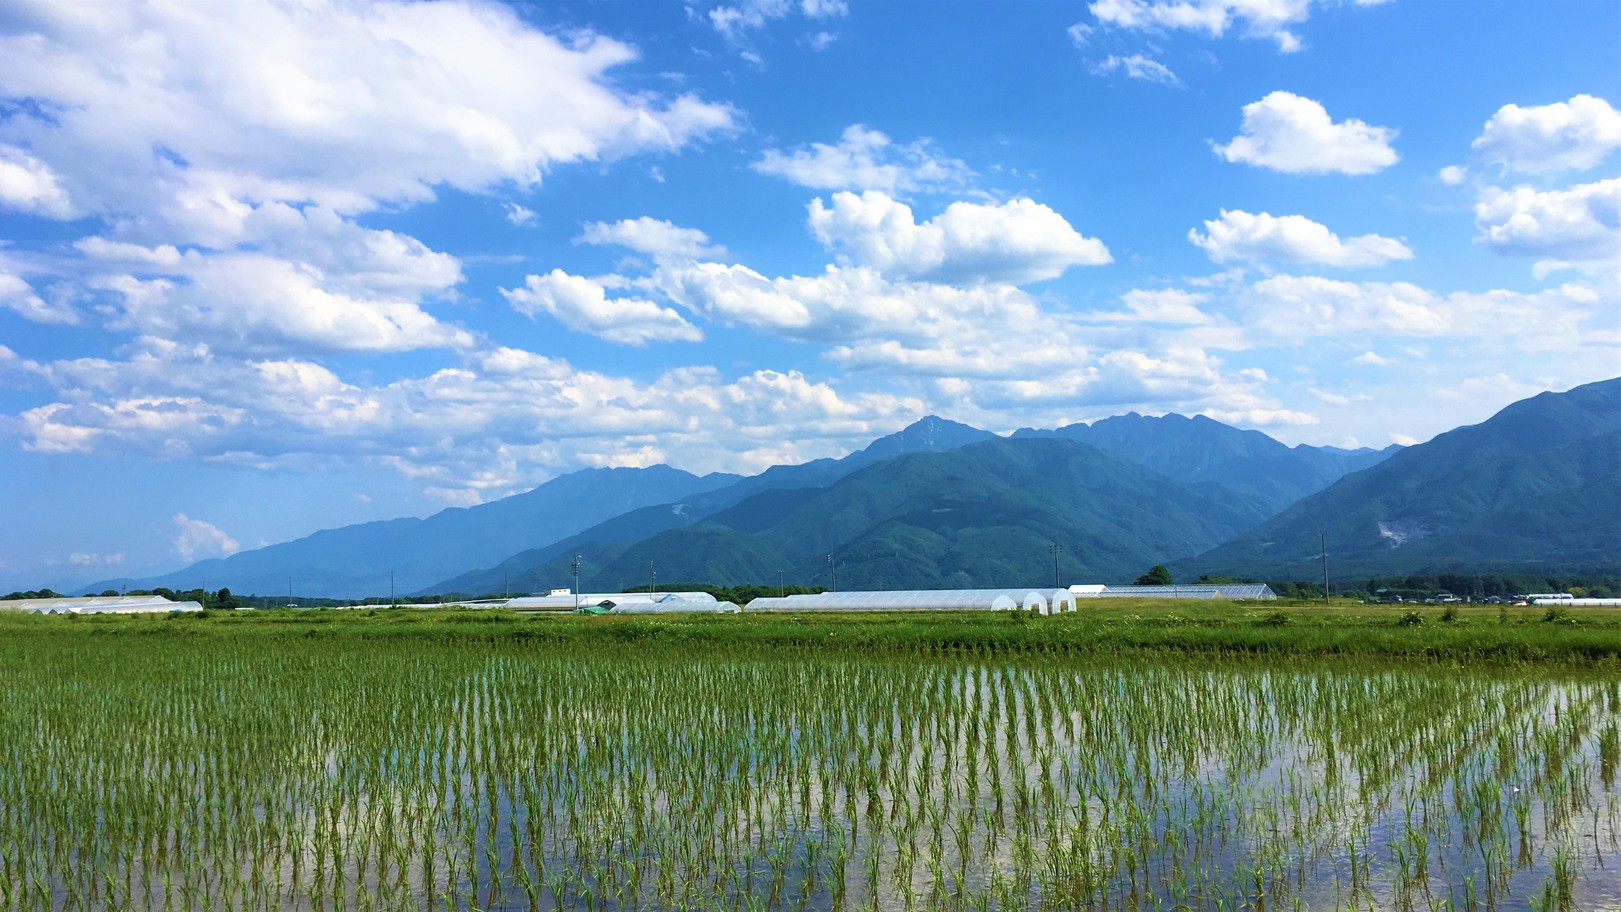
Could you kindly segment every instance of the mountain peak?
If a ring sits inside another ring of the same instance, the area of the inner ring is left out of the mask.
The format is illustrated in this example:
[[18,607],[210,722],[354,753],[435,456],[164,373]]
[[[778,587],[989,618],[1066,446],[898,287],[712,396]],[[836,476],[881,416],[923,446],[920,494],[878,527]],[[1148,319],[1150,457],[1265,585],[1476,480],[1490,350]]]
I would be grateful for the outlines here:
[[934,415],[927,415],[897,432],[878,439],[861,452],[868,457],[885,457],[907,452],[953,449],[972,443],[994,438],[994,434],[971,426]]

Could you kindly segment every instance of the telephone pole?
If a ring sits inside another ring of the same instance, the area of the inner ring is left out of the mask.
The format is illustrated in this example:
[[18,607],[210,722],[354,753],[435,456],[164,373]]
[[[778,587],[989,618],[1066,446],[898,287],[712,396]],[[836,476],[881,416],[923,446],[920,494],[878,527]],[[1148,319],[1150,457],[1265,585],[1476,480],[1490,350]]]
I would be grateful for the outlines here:
[[1326,556],[1326,532],[1320,532],[1320,541],[1322,558],[1323,578],[1323,588],[1325,604],[1329,602],[1329,585],[1328,566]]
[[390,575],[390,608],[394,607],[396,599],[395,596],[395,575],[393,570],[391,568]]
[[1064,550],[1061,544],[1053,542],[1048,549],[1052,552],[1055,581],[1055,588],[1061,588],[1059,569],[1059,556]]
[[573,576],[573,586],[575,607],[575,611],[579,612],[579,576],[581,560],[579,554],[572,556],[571,565]]
[[650,578],[649,593],[650,599],[653,594],[656,580],[656,568],[654,562],[650,561]]
[[832,592],[837,592],[836,573],[836,564],[833,556],[830,552],[828,556],[828,562],[830,567],[831,585]]

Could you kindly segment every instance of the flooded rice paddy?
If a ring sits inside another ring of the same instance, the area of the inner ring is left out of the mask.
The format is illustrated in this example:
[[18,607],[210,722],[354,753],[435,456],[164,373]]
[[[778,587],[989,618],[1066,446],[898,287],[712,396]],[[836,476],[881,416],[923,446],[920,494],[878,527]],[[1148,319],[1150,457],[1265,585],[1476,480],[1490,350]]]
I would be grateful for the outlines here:
[[672,648],[484,647],[411,640],[338,643],[286,639],[239,643],[104,637],[7,641],[0,663],[0,909],[885,909],[1621,909],[1621,682],[1588,676],[1356,662],[1283,663],[708,654]]

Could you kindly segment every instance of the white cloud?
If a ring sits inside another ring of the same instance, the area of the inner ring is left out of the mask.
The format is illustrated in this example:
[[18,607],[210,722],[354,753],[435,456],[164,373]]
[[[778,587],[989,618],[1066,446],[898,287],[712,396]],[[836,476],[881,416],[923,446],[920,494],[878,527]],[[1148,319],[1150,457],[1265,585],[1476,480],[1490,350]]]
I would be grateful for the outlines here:
[[788,152],[769,150],[752,166],[759,172],[784,178],[798,185],[819,190],[880,190],[888,193],[933,192],[964,188],[972,182],[974,174],[963,161],[943,156],[927,139],[903,145],[894,143],[884,134],[857,124],[846,128],[836,145],[817,143]]
[[711,8],[706,16],[714,29],[734,41],[741,41],[748,31],[763,28],[768,22],[785,19],[796,13],[810,19],[838,18],[847,15],[848,9],[844,0],[744,0],[733,5],[722,5]]
[[[217,349],[252,352],[302,350],[311,347],[327,351],[391,352],[430,347],[468,347],[474,338],[467,331],[439,322],[419,306],[415,295],[351,287],[345,276],[334,279],[313,265],[252,253],[235,253],[210,256],[191,255],[183,261],[184,277],[143,279],[128,274],[105,276],[95,285],[119,298],[121,311],[112,326],[161,337],[201,339]],[[381,283],[410,280],[393,273],[383,273]]]
[[1213,144],[1216,153],[1227,160],[1294,174],[1340,173],[1354,176],[1375,173],[1395,163],[1399,159],[1390,142],[1398,132],[1392,128],[1373,126],[1354,119],[1335,123],[1320,102],[1284,91],[1274,91],[1260,100],[1244,106],[1241,133],[1225,145]]
[[701,230],[676,226],[670,222],[646,217],[609,223],[595,222],[586,224],[576,242],[599,245],[608,244],[621,246],[657,257],[705,258],[710,257],[723,257],[727,254],[723,247],[711,244],[709,236]]
[[67,194],[61,187],[56,175],[48,165],[17,147],[0,142],[0,206],[57,219],[70,219],[76,214]]
[[1178,289],[1160,289],[1152,290],[1134,289],[1121,296],[1121,301],[1127,306],[1125,311],[1092,313],[1084,316],[1086,321],[1117,323],[1152,323],[1197,326],[1210,325],[1213,319],[1199,307],[1210,300],[1210,295]]
[[[463,277],[458,260],[397,232],[364,228],[353,220],[361,212],[428,202],[444,186],[477,193],[508,186],[531,187],[557,166],[675,150],[734,126],[733,109],[688,95],[672,98],[620,89],[614,71],[638,56],[631,46],[582,31],[561,39],[533,28],[504,6],[477,2],[337,4],[289,4],[244,0],[226,4],[101,6],[93,16],[72,5],[37,5],[8,16],[0,34],[0,96],[13,101],[13,114],[0,122],[0,204],[56,216],[100,216],[107,232],[76,244],[86,262],[62,265],[58,283],[66,298],[99,292],[114,329],[195,339],[218,349],[258,352],[301,350],[384,352],[435,346],[466,347],[472,336],[427,314],[426,297],[451,297]],[[518,225],[534,218],[529,209],[508,203],[507,216]],[[35,298],[13,297],[8,306],[38,310]]]
[[1543,191],[1523,186],[1507,190],[1489,186],[1482,191],[1475,207],[1475,221],[1480,233],[1476,240],[1499,254],[1543,257],[1570,263],[1595,260],[1612,264],[1621,248],[1621,178],[1614,178],[1561,190]]
[[671,463],[696,471],[758,470],[756,449],[792,451],[797,460],[845,453],[925,413],[921,400],[885,392],[845,392],[797,372],[756,371],[728,381],[709,367],[675,368],[645,382],[576,368],[564,361],[506,347],[470,353],[463,365],[378,385],[343,380],[325,368],[301,360],[253,361],[215,357],[204,350],[161,345],[133,353],[127,360],[81,359],[43,365],[41,375],[59,391],[60,400],[19,415],[17,433],[35,451],[136,454],[253,466],[334,464],[367,460],[437,487],[499,492],[580,466]]
[[47,301],[38,294],[29,282],[24,279],[4,257],[0,255],[0,308],[9,309],[36,323],[74,325],[81,319],[71,305],[63,301]]
[[106,554],[86,552],[73,552],[68,557],[67,562],[74,566],[88,566],[99,565],[114,566],[123,563],[125,555],[121,553],[114,553]]
[[1283,408],[1218,409],[1204,409],[1200,414],[1230,425],[1258,427],[1298,427],[1319,424],[1319,419],[1312,414]]
[[[1281,52],[1290,53],[1300,50],[1302,46],[1299,36],[1289,29],[1308,21],[1315,0],[1095,0],[1088,7],[1095,18],[1104,25],[1133,30],[1180,30],[1202,32],[1212,37],[1221,37],[1230,29],[1242,29],[1243,36],[1274,41]],[[1374,5],[1384,0],[1357,0],[1357,5]]]
[[1467,177],[1468,171],[1466,167],[1453,165],[1440,168],[1436,176],[1447,186],[1456,186],[1462,184]]
[[240,551],[238,542],[215,526],[205,521],[191,518],[183,513],[177,513],[172,520],[179,530],[174,540],[174,550],[183,560],[192,561],[200,558],[225,557]]
[[54,170],[63,189],[80,209],[100,213],[148,212],[156,198],[175,201],[181,209],[266,200],[311,201],[348,213],[386,202],[423,201],[441,184],[478,192],[505,180],[530,185],[556,165],[676,149],[734,123],[732,110],[688,96],[666,101],[613,89],[608,72],[636,57],[636,49],[601,36],[581,34],[566,42],[531,27],[503,6],[463,2],[290,5],[244,0],[225,4],[131,6],[89,17],[71,6],[40,5],[9,19],[12,28],[0,40],[0,95],[36,100],[52,117],[12,116],[0,130],[0,138],[20,141]]
[[673,310],[650,301],[636,298],[609,298],[602,282],[553,269],[548,275],[529,275],[523,288],[501,291],[514,308],[531,316],[538,312],[547,313],[569,328],[623,344],[644,346],[651,341],[700,341],[703,333]]
[[1190,242],[1204,250],[1214,262],[1225,263],[1233,261],[1311,263],[1345,267],[1379,266],[1397,260],[1412,259],[1413,253],[1402,241],[1374,234],[1342,239],[1323,225],[1299,215],[1273,216],[1267,213],[1253,214],[1238,210],[1222,210],[1219,219],[1204,221],[1206,234],[1192,228],[1188,235]]
[[1072,266],[1108,264],[1113,260],[1103,242],[1081,235],[1059,213],[1030,199],[1017,199],[999,205],[956,202],[928,222],[916,223],[911,208],[876,190],[857,195],[846,191],[832,195],[830,207],[819,198],[810,203],[808,223],[817,239],[858,265],[870,267],[887,276],[951,282],[1004,282],[1019,284],[1056,277]]
[[1094,75],[1105,75],[1121,71],[1129,78],[1175,87],[1182,86],[1181,80],[1164,64],[1139,54],[1134,54],[1126,56],[1110,55],[1102,61],[1089,67]]
[[1481,134],[1472,144],[1472,150],[1485,160],[1509,170],[1537,173],[1565,170],[1585,170],[1596,166],[1621,145],[1621,114],[1605,100],[1582,93],[1565,102],[1529,107],[1508,104],[1499,109],[1486,123]]
[[1392,443],[1405,447],[1415,446],[1420,442],[1418,438],[1404,434],[1391,432],[1388,436]]
[[[1591,288],[1573,283],[1530,294],[1501,290],[1439,294],[1406,282],[1346,282],[1317,276],[1277,276],[1263,279],[1236,294],[1245,327],[1282,345],[1317,336],[1436,337],[1482,339],[1511,344],[1517,351],[1557,351],[1584,337],[1607,313],[1606,303]],[[1360,363],[1380,363],[1366,354],[1354,359]]]
[[1342,406],[1348,406],[1372,401],[1372,397],[1367,394],[1342,394],[1314,387],[1308,387],[1308,392],[1319,400],[1331,405]]
[[1370,350],[1358,355],[1351,359],[1352,363],[1371,366],[1389,366],[1397,363],[1395,359],[1388,358]]
[[519,204],[509,202],[504,205],[508,222],[514,226],[521,227],[533,224],[538,218],[537,213]]

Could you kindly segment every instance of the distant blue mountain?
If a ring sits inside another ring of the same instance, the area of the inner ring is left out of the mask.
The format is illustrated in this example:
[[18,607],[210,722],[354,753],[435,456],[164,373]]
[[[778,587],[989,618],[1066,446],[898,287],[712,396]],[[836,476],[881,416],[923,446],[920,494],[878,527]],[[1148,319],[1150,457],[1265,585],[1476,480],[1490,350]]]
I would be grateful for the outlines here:
[[340,597],[361,597],[388,593],[391,573],[396,591],[403,595],[471,567],[488,566],[526,547],[550,544],[610,518],[651,504],[664,503],[734,484],[738,475],[714,474],[702,477],[661,465],[645,468],[589,469],[561,476],[524,493],[468,508],[449,508],[426,518],[401,518],[324,530],[299,539],[194,564],[176,572],[148,578],[105,580],[84,588],[93,593],[110,588],[229,588],[241,594],[286,593],[290,583],[298,594]]

